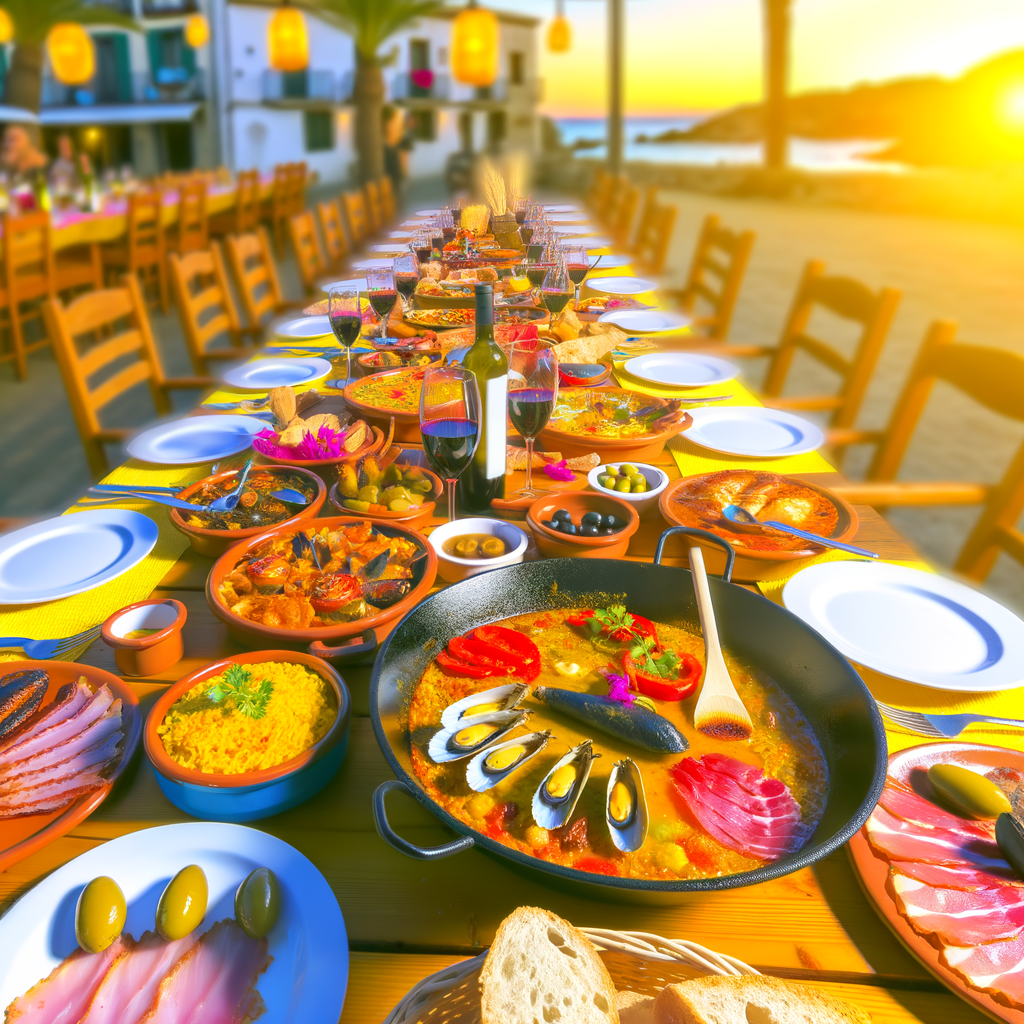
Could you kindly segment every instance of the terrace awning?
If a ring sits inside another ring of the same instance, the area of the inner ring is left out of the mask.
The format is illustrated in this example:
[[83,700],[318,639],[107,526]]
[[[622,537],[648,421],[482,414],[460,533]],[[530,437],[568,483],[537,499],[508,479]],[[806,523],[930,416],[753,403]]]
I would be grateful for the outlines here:
[[183,103],[165,103],[75,106],[44,109],[39,116],[39,123],[44,126],[109,125],[184,122],[192,120],[201,105],[196,102]]

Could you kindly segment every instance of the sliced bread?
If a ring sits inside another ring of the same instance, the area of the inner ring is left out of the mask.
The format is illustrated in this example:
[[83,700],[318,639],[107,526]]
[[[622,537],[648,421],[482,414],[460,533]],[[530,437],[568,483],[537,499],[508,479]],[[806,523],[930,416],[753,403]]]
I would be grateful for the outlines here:
[[654,1008],[654,1024],[870,1024],[870,1016],[864,1011],[815,988],[765,976],[742,976],[738,977],[710,977],[669,985],[657,997]]
[[593,945],[580,931],[554,914],[538,908],[520,907],[500,924],[480,976],[482,1024],[619,1024],[615,989],[608,971]]
[[630,991],[616,991],[616,1005],[619,1015],[620,1024],[654,1024],[653,1010],[656,997]]

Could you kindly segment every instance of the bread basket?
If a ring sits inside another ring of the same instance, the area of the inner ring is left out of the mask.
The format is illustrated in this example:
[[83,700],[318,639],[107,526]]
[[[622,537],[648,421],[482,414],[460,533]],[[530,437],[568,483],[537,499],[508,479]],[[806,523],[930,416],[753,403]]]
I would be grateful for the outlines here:
[[[685,940],[669,940],[649,933],[580,928],[598,950],[618,990],[655,995],[668,984],[707,975],[756,975],[758,971],[736,958],[712,951],[696,943]],[[487,954],[486,952],[432,974],[412,988],[385,1019],[384,1024],[457,1024],[475,1024],[480,1018],[477,979]]]

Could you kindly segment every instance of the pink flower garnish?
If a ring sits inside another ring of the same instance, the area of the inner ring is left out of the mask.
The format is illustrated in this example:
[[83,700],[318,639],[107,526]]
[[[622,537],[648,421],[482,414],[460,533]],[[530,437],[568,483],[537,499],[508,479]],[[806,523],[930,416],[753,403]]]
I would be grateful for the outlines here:
[[555,464],[544,464],[543,469],[544,473],[552,479],[558,481],[571,481],[575,479],[575,473],[567,467],[566,459],[562,459],[561,461]]
[[335,458],[341,455],[341,448],[346,432],[337,432],[322,423],[315,437],[307,430],[298,446],[282,446],[277,443],[278,434],[268,429],[262,431],[253,438],[253,447],[257,452],[276,458],[293,460],[314,461]]
[[633,705],[634,697],[629,688],[629,679],[625,676],[616,674],[605,670],[604,674],[609,684],[607,699],[629,706]]

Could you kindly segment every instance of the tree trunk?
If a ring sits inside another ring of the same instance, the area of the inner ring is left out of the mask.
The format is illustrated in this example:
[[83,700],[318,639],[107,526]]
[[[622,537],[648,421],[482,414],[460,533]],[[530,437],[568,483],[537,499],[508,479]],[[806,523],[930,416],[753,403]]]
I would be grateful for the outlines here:
[[765,30],[765,79],[764,146],[765,166],[772,170],[784,170],[788,162],[787,95],[789,64],[790,24],[790,10],[791,0],[764,0]]
[[[10,67],[6,78],[5,103],[13,107],[24,108],[38,115],[41,105],[43,48],[41,43],[16,43]],[[25,127],[36,146],[40,143],[41,134],[38,124],[26,124]]]
[[382,115],[385,92],[382,70],[376,59],[368,59],[357,52],[354,96],[355,106],[355,135],[361,183],[381,179],[384,173],[384,141]]

